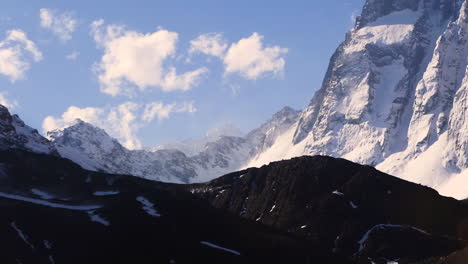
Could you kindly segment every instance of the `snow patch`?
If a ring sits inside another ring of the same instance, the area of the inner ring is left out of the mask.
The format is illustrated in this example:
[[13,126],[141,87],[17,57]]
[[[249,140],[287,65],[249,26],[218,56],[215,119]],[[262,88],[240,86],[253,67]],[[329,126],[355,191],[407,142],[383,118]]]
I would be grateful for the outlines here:
[[43,240],[43,241],[45,248],[50,249],[52,248],[52,242],[51,242],[48,240]]
[[414,29],[414,25],[421,16],[421,12],[416,12],[408,9],[397,12],[394,12],[386,16],[380,18],[374,22],[356,31],[352,31],[352,39],[349,44],[345,47],[344,52],[349,54],[350,53],[359,52],[365,49],[366,45],[371,44],[375,44],[381,46],[385,46],[407,42],[410,38]]
[[344,196],[344,194],[343,193],[338,191],[339,190],[336,190],[331,193],[339,196]]
[[31,249],[35,249],[34,245],[30,242],[27,235],[17,226],[15,222],[12,222],[10,225],[18,234],[21,238]]
[[90,217],[91,221],[99,223],[103,225],[108,226],[110,225],[110,222],[99,215],[93,210],[87,212],[89,217]]
[[143,196],[139,196],[135,199],[143,205],[143,210],[145,210],[148,215],[155,217],[160,217],[161,215],[157,213],[156,209],[154,208],[154,204],[144,197]]
[[38,196],[42,199],[49,200],[55,198],[54,196],[44,191],[37,189],[33,188],[32,190],[31,188],[31,192],[36,195]]
[[209,242],[203,241],[200,242],[200,243],[207,246],[217,249],[225,251],[231,253],[235,255],[241,255],[240,252],[230,249],[225,248],[214,244]]
[[93,194],[93,195],[98,196],[109,196],[116,195],[120,193],[119,191],[95,191]]
[[276,206],[277,205],[273,205],[270,211],[268,212],[272,213],[274,210]]
[[0,192],[0,197],[31,203],[49,207],[53,208],[57,208],[71,210],[85,211],[98,209],[103,207],[100,205],[69,205],[57,203],[50,202],[38,199],[35,199],[18,195]]
[[362,238],[358,241],[359,247],[358,253],[362,251],[364,248],[365,244],[368,239],[370,234],[375,230],[377,229],[394,228],[410,228],[419,232],[426,235],[430,235],[427,232],[421,229],[411,226],[396,225],[390,224],[379,224],[374,226],[366,232]]

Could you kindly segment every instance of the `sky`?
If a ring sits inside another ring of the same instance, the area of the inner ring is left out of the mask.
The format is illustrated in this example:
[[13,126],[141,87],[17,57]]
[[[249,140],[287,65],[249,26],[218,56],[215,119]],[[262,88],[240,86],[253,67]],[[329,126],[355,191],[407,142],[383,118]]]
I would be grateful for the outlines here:
[[208,131],[226,124],[232,124],[245,132],[257,127],[286,105],[299,110],[305,108],[315,92],[320,86],[326,71],[330,57],[353,25],[353,19],[361,10],[364,0],[279,1],[249,0],[226,1],[214,0],[184,1],[106,1],[41,1],[3,0],[0,12],[0,103],[7,105],[11,112],[18,114],[25,122],[45,135],[47,131],[68,126],[77,118],[101,127],[127,147],[133,149],[169,142],[202,137]]

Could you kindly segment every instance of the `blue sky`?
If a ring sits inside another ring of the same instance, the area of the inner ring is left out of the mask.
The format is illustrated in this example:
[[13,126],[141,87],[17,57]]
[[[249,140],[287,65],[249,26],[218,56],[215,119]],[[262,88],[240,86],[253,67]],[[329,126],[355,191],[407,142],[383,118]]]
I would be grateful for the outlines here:
[[[364,0],[285,1],[204,1],[39,1],[5,0],[0,11],[0,60],[8,61],[4,67],[0,66],[0,95],[24,121],[43,132],[43,128],[57,128],[69,125],[71,119],[78,117],[102,127],[129,147],[151,146],[163,142],[201,137],[206,131],[225,123],[232,123],[244,131],[254,128],[284,106],[303,109],[320,86],[331,55],[352,25],[351,17],[359,12]],[[10,61],[2,57],[2,49],[20,50],[19,59],[30,68],[8,68]],[[206,43],[219,43],[222,47],[207,49]],[[25,45],[32,42],[36,53]],[[18,32],[22,32],[26,35],[18,37]],[[40,9],[45,13],[41,20]],[[171,69],[177,73],[171,77]],[[248,63],[256,57],[252,65]]]

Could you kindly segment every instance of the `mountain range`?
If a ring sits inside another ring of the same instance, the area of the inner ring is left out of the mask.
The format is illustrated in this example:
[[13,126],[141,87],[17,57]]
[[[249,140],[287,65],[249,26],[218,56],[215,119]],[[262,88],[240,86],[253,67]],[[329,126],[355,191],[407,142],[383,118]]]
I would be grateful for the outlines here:
[[285,107],[262,125],[246,134],[221,129],[199,140],[175,142],[141,150],[128,150],[101,129],[80,120],[61,130],[49,131],[46,138],[0,105],[0,201],[1,259],[3,263],[200,263],[300,263],[413,264],[464,263],[468,250],[468,202],[438,194],[462,198],[467,197],[468,137],[467,95],[468,83],[468,2],[455,0],[368,0],[354,27],[332,57],[322,87],[316,92],[307,108],[301,111]]
[[208,181],[220,175],[244,168],[261,166],[270,162],[305,155],[324,155],[343,158],[362,164],[374,166],[387,173],[435,188],[445,195],[461,198],[468,197],[468,189],[463,187],[468,180],[468,127],[467,104],[468,76],[467,72],[468,42],[468,1],[454,0],[368,0],[365,5],[353,28],[331,58],[322,86],[314,95],[308,107],[300,112],[287,107],[275,114],[270,120],[243,136],[228,130],[220,131],[202,139],[161,145],[143,150],[128,150],[102,130],[79,120],[65,129],[47,132],[51,142],[47,148],[54,148],[61,156],[72,160],[87,169],[112,173],[123,173],[166,182],[189,183]]

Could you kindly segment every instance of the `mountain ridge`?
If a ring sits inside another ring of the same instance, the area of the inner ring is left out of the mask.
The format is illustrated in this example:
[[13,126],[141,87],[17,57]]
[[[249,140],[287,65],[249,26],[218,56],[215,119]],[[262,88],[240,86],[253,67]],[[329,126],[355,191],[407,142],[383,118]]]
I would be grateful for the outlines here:
[[[322,86],[315,94],[309,105],[300,115],[299,121],[277,139],[274,145],[251,160],[245,167],[258,166],[272,161],[304,155],[328,155],[345,158],[363,164],[371,165],[391,174],[416,182],[435,187],[447,194],[462,198],[468,197],[468,190],[454,190],[463,180],[461,174],[468,166],[466,161],[468,138],[466,131],[466,106],[468,39],[467,1],[433,1],[425,0],[403,1],[378,0],[367,1],[354,27],[332,57]],[[459,182],[450,186],[450,179],[458,178]]]

